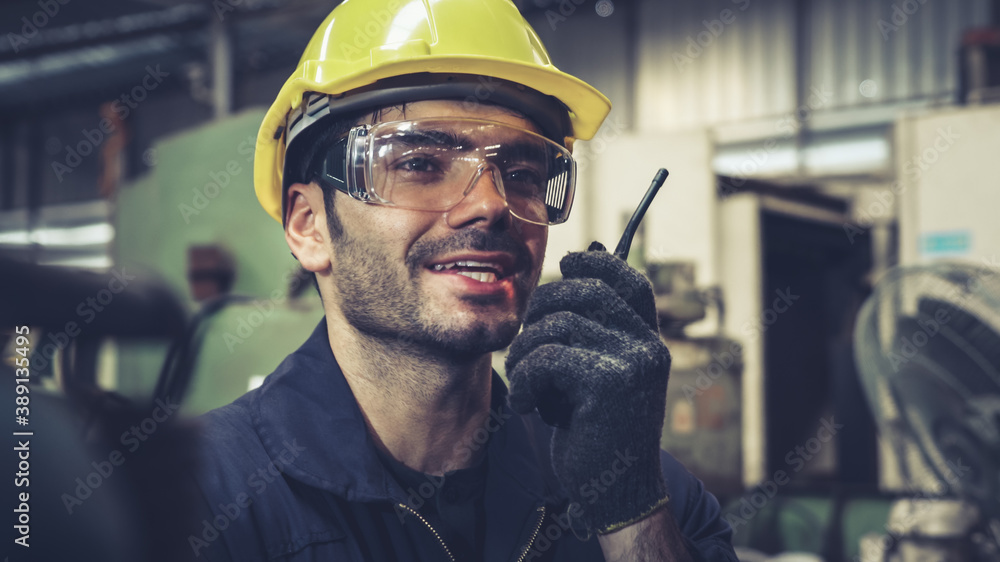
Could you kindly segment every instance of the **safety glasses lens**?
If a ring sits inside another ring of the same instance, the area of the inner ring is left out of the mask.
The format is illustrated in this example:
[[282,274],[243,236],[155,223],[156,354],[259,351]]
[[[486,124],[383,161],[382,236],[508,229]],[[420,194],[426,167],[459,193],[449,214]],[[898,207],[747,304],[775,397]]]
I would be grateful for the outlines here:
[[452,120],[420,120],[376,125],[369,133],[365,148],[368,165],[366,177],[370,193],[383,203],[414,209],[446,210],[459,203],[484,173],[490,174],[513,214],[527,221],[542,224],[554,224],[565,221],[571,204],[575,178],[575,167],[571,154],[563,147],[532,132],[493,122]]

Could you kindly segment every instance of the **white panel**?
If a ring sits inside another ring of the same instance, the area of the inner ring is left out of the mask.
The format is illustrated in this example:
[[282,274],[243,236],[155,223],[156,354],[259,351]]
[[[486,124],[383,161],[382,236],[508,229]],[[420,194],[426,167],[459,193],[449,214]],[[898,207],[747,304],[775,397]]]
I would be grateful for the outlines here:
[[918,261],[919,216],[917,205],[918,199],[915,192],[918,178],[910,174],[903,174],[902,163],[909,160],[914,154],[919,152],[916,148],[916,121],[914,117],[903,116],[895,125],[895,140],[894,144],[895,154],[896,181],[889,189],[890,194],[898,194],[899,201],[898,208],[899,220],[898,224],[899,232],[899,265],[912,265]]
[[644,220],[646,257],[648,261],[693,261],[696,266],[697,284],[703,286],[718,283],[715,254],[717,213],[716,180],[711,170],[712,144],[705,131],[683,133],[628,135],[609,145],[595,160],[593,201],[602,217],[594,226],[597,239],[612,249],[621,237],[625,219],[634,211],[658,168],[665,167],[670,171],[670,176],[649,209]]
[[[897,162],[897,175],[905,181],[902,185],[909,200],[902,213],[901,232],[906,251],[902,258],[909,263],[943,257],[954,257],[1000,265],[1000,221],[996,221],[996,210],[1000,208],[1000,177],[983,171],[1000,154],[1000,107],[988,106],[979,108],[950,109],[913,118],[900,126],[901,135],[905,134]],[[920,240],[927,234],[967,233],[969,242],[968,250],[951,252],[921,252]]]
[[743,332],[743,326],[747,321],[759,317],[762,308],[762,257],[759,201],[755,195],[744,193],[727,197],[720,203],[718,244],[722,266],[720,274],[720,284],[726,307],[724,331],[727,336],[740,342],[743,347],[742,403],[743,451],[743,467],[744,483],[748,488],[764,480],[766,468],[766,400],[763,363],[763,338],[750,339]]

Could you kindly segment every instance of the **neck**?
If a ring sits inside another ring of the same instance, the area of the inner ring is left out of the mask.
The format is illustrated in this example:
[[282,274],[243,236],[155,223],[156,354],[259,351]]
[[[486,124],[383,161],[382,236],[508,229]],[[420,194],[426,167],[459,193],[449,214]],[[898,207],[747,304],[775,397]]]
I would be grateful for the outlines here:
[[410,343],[386,340],[358,332],[342,318],[331,316],[328,310],[327,321],[331,348],[358,403],[376,443],[396,459],[412,469],[430,474],[441,475],[448,471],[472,466],[486,449],[481,447],[471,448],[462,444],[473,443],[473,433],[485,424],[489,413],[491,390],[491,353],[472,357],[458,358],[427,352]]

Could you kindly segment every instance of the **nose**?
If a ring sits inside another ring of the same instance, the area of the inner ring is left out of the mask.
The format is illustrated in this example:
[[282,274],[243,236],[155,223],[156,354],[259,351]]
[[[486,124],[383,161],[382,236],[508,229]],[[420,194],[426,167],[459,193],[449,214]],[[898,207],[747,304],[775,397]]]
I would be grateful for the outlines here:
[[453,228],[459,228],[469,225],[479,223],[486,227],[491,227],[496,224],[501,223],[510,224],[512,218],[505,196],[501,194],[498,172],[495,167],[489,166],[481,169],[475,178],[473,186],[466,195],[457,205],[447,212],[445,217],[447,224]]

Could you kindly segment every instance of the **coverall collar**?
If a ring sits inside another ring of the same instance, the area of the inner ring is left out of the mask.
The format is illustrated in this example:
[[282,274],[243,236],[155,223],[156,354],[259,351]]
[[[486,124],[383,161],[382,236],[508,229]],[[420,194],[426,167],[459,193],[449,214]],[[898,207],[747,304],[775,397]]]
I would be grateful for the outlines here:
[[[407,494],[395,480],[381,462],[356,400],[330,348],[326,321],[324,317],[307,341],[296,351],[287,357],[265,381],[251,401],[250,408],[253,424],[271,460],[283,462],[285,474],[308,485],[329,491],[352,502],[388,501],[394,503],[407,503]],[[487,457],[492,476],[511,480],[531,503],[540,504],[547,494],[534,439],[522,417],[512,412],[507,405],[507,387],[494,370],[492,381],[491,413],[486,428],[488,432]],[[300,452],[289,463],[280,457],[294,443]]]

